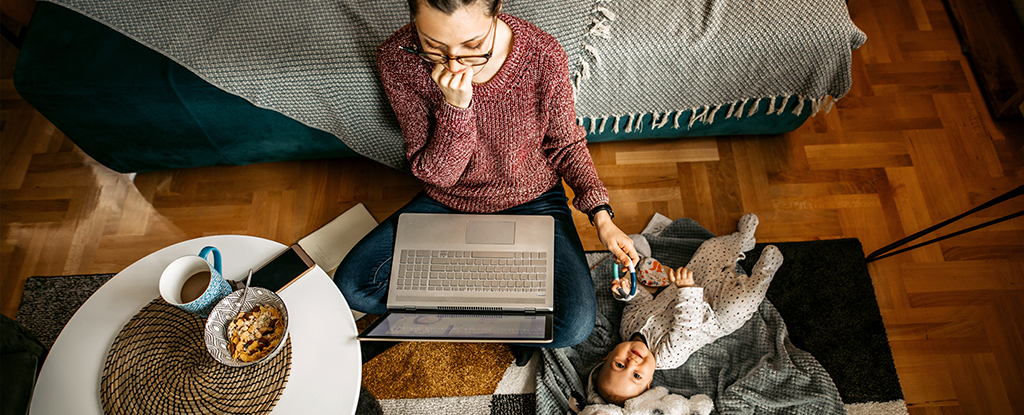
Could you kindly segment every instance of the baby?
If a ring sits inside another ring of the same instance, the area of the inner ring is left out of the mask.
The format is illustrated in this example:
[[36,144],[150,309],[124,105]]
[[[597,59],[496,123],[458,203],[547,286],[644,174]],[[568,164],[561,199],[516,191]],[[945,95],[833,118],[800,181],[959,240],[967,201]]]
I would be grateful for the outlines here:
[[[743,325],[758,308],[775,273],[784,260],[776,246],[766,246],[749,276],[737,274],[736,265],[755,244],[754,232],[759,220],[754,214],[746,214],[740,220],[737,232],[730,235],[712,238],[703,242],[685,267],[665,272],[667,287],[655,296],[656,288],[644,284],[624,308],[620,329],[620,336],[626,340],[615,347],[591,373],[591,380],[588,384],[590,403],[613,403],[621,406],[627,400],[639,395],[649,388],[655,369],[677,369],[698,349],[734,331]],[[624,277],[611,282],[613,296],[620,300],[619,290],[630,293],[630,278]],[[648,283],[658,278],[642,278]]]

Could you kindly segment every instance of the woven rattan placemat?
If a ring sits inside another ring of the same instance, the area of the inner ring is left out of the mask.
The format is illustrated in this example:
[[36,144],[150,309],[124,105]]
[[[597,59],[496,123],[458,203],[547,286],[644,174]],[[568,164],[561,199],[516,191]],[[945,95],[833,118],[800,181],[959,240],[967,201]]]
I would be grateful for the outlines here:
[[207,352],[203,336],[205,321],[158,298],[142,308],[125,326],[116,338],[107,358],[100,385],[101,398],[105,413],[109,415],[134,414],[269,414],[285,387],[290,371],[292,349],[290,340],[279,353],[263,363],[241,368],[232,368],[219,363]]

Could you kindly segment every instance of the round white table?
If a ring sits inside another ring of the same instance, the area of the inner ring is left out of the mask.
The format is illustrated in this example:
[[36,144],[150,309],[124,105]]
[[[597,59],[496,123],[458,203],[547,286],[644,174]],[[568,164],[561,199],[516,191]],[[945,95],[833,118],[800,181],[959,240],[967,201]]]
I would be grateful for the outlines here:
[[[144,306],[159,296],[158,279],[164,267],[181,256],[197,254],[204,246],[215,246],[222,254],[224,277],[233,280],[243,280],[248,270],[257,268],[287,248],[283,244],[265,239],[246,236],[226,235],[199,238],[179,243],[160,250],[134,263],[112,278],[87,300],[63,329],[47,356],[33,393],[30,414],[103,414],[99,388],[106,358],[115,338],[127,322]],[[357,403],[361,381],[361,356],[355,323],[348,305],[330,278],[318,266],[279,293],[289,309],[292,356],[290,377],[272,413],[291,414],[354,414]]]

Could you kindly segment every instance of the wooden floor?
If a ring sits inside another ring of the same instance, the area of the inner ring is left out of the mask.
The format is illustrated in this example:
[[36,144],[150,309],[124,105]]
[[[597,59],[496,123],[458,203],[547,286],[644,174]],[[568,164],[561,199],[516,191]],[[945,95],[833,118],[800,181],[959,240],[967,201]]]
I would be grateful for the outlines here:
[[[793,241],[853,237],[861,239],[866,253],[1024,184],[1024,124],[992,122],[940,0],[852,0],[852,18],[868,36],[868,42],[854,53],[854,89],[828,114],[814,117],[793,133],[777,136],[618,142],[590,146],[601,176],[609,187],[618,225],[628,232],[638,232],[656,211],[669,217],[692,217],[718,234],[732,232],[741,214],[753,211],[760,216],[759,241]],[[115,173],[94,162],[16,95],[9,76],[16,54],[6,42],[3,55],[0,199],[2,203],[0,260],[0,312],[14,317],[25,280],[30,276],[116,272],[147,254],[175,242],[210,234],[248,234],[290,243],[359,202],[379,220],[393,212],[420,189],[415,178],[363,159],[292,162],[155,172],[133,176]],[[1024,217],[869,265],[906,399],[912,414],[1024,414]],[[1024,209],[1024,200],[1016,200],[966,219],[962,227]],[[602,248],[584,215],[576,214],[576,224],[588,249]]]

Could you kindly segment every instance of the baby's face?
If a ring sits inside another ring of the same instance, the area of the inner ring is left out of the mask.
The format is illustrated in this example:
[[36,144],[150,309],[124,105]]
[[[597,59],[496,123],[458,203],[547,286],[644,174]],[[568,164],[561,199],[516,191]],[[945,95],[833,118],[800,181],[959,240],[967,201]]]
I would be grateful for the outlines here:
[[599,381],[606,391],[612,391],[621,396],[634,397],[644,392],[650,385],[656,365],[656,359],[643,341],[625,341],[616,346],[607,356],[599,374]]

